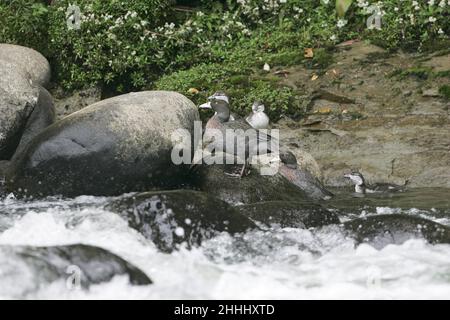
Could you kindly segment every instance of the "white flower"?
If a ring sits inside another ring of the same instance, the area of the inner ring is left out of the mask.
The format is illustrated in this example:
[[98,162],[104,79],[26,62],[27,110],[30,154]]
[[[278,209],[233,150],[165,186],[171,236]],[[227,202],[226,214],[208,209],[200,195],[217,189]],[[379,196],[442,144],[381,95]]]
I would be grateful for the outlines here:
[[433,6],[435,4],[435,0],[429,0],[428,3],[429,6]]
[[287,0],[279,0],[279,2],[283,4],[287,2]]
[[398,6],[397,8],[396,6],[394,9],[395,12],[398,12],[399,10]]
[[344,27],[348,22],[346,19],[339,19],[337,23],[337,27],[340,28]]
[[[443,8],[444,8],[446,4],[445,0],[441,0],[439,4],[440,7]],[[449,3],[450,5],[450,2]]]
[[429,17],[429,20],[428,18],[429,22],[434,23],[437,19],[434,17]]
[[418,6],[419,5],[417,1],[413,1],[412,4],[412,6]]
[[198,11],[197,14],[198,17],[200,17],[204,16],[204,13],[202,11]]
[[330,38],[331,41],[335,41],[337,39],[336,35],[332,35]]
[[444,32],[441,27],[438,31],[438,34],[442,34],[440,35],[444,34]]
[[322,2],[324,5],[328,5],[330,0],[322,0]]
[[269,72],[271,68],[269,64],[267,63],[265,63],[263,67],[263,70],[267,72]]

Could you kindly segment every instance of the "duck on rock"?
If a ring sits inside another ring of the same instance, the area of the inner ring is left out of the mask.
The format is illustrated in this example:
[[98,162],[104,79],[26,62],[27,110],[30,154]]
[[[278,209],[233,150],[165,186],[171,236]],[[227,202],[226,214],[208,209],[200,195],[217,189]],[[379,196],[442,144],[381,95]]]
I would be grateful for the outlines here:
[[[246,174],[246,169],[249,165],[249,161],[252,157],[259,156],[267,156],[273,161],[279,161],[278,173],[295,185],[310,194],[314,194],[315,198],[328,200],[332,197],[332,193],[325,189],[321,183],[307,171],[301,170],[298,166],[296,157],[287,149],[279,146],[279,141],[275,138],[263,130],[254,129],[251,125],[242,119],[238,118],[234,120],[230,119],[230,98],[223,92],[217,92],[208,98],[208,102],[199,106],[202,109],[213,109],[215,113],[213,117],[209,119],[205,127],[203,138],[203,149],[207,148],[216,151],[221,151],[226,154],[233,156],[244,156],[244,163],[238,176],[241,178]],[[229,135],[231,131],[234,135]]]
[[264,112],[265,108],[264,104],[260,101],[255,101],[253,105],[252,106],[252,113],[247,116],[246,119],[247,123],[251,125],[253,128],[258,129],[268,129],[270,120],[266,113]]

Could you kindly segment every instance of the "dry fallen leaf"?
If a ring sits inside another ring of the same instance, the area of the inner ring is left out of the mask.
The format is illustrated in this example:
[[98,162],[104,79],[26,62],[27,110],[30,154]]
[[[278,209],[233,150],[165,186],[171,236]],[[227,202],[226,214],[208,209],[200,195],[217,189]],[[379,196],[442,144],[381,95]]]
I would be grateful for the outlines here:
[[323,114],[327,114],[332,112],[331,108],[327,107],[322,107],[318,109],[317,112]]
[[304,51],[304,57],[307,58],[312,58],[314,57],[314,53],[313,48],[306,48]]
[[188,93],[193,94],[198,94],[199,92],[199,90],[195,88],[190,88],[188,91]]
[[311,81],[315,81],[320,77],[316,74],[313,74],[312,78],[311,76]]
[[263,70],[267,72],[269,72],[271,68],[269,64],[267,63],[265,63],[263,67]]

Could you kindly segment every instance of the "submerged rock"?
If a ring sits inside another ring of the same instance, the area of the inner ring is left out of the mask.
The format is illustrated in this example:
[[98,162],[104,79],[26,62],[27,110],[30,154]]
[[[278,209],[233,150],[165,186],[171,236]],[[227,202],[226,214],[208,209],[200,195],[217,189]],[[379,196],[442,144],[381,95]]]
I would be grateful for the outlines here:
[[51,70],[50,65],[46,58],[41,54],[33,49],[21,46],[9,44],[0,44],[0,59],[14,65],[15,72],[20,72],[26,75],[30,78],[34,85],[47,87],[50,81],[51,75]]
[[13,246],[0,245],[0,275],[1,279],[0,296],[12,295],[17,298],[37,290],[43,285],[58,281],[63,281],[69,289],[87,288],[91,285],[110,281],[115,275],[128,275],[130,283],[134,285],[147,285],[153,283],[143,272],[119,257],[103,249],[91,246],[79,244],[75,245],[48,247]]
[[108,205],[108,209],[119,214],[126,219],[131,227],[139,231],[146,237],[152,240],[160,250],[168,252],[173,251],[180,243],[186,243],[188,247],[200,245],[203,240],[211,238],[220,232],[239,233],[256,227],[248,218],[237,212],[231,207],[222,201],[202,192],[186,190],[177,190],[173,191],[149,192],[134,195],[114,202]]
[[294,228],[316,228],[331,224],[339,224],[339,219],[337,215],[329,211],[320,205],[310,202],[305,201],[301,202],[269,201],[235,207],[243,215],[244,215],[256,221],[261,222],[267,225],[271,225],[276,224],[283,228],[287,227]]
[[53,195],[75,196],[82,195],[119,195],[127,192],[148,190],[153,187],[162,187],[173,188],[185,182],[186,167],[181,165],[177,166],[171,161],[171,153],[174,146],[172,135],[177,129],[186,129],[193,138],[194,122],[200,118],[197,109],[189,99],[175,92],[149,91],[127,94],[98,102],[67,117],[51,126],[35,138],[31,144],[17,157],[7,177],[7,188],[11,191],[23,190],[26,195],[38,196]]
[[412,238],[423,238],[432,244],[443,243],[450,243],[450,228],[435,222],[423,218],[406,215],[394,214],[389,215],[381,215],[371,216],[364,218],[357,219],[344,223],[344,228],[351,233],[351,237],[355,238],[358,243],[369,243],[373,245],[377,248],[381,248],[389,244],[400,244]]

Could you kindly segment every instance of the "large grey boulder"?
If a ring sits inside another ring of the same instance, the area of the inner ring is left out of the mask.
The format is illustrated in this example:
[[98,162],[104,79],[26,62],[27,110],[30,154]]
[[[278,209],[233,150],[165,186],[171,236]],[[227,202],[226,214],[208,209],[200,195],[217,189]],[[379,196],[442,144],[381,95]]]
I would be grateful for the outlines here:
[[0,44],[0,160],[10,160],[18,147],[22,150],[31,139],[49,125],[53,123],[55,118],[55,113],[51,95],[43,88],[49,83],[50,77],[50,67],[48,61],[39,53],[31,49],[19,46],[6,44]]
[[193,137],[194,123],[199,117],[197,108],[190,100],[178,93],[163,91],[147,91],[119,96],[98,102],[75,113],[52,125],[36,137],[25,150],[16,157],[7,177],[7,189],[13,191],[23,190],[27,195],[37,196],[54,195],[58,194],[68,196],[87,195],[117,195],[133,191],[145,191],[153,187],[163,187],[172,188],[185,182],[184,177],[188,167],[172,163],[171,155],[173,147],[172,134],[179,129],[187,130]]
[[37,291],[44,285],[59,282],[69,290],[87,288],[91,285],[110,281],[114,276],[123,275],[128,276],[130,283],[134,285],[148,285],[152,283],[148,276],[140,270],[120,257],[104,249],[86,245],[77,244],[77,245],[47,247],[13,246],[4,245],[0,246],[0,278],[2,285],[0,289],[0,296],[6,298],[25,298],[27,294],[31,294]]
[[0,151],[0,160],[9,160],[14,153],[20,140],[28,119],[38,103],[39,93],[39,88],[31,85],[31,81],[24,73],[17,72],[17,68],[14,64],[0,60]]
[[0,44],[0,60],[14,65],[17,73],[19,69],[31,79],[34,85],[47,87],[50,81],[51,75],[51,69],[48,60],[38,52],[29,48],[21,46],[9,44]]

